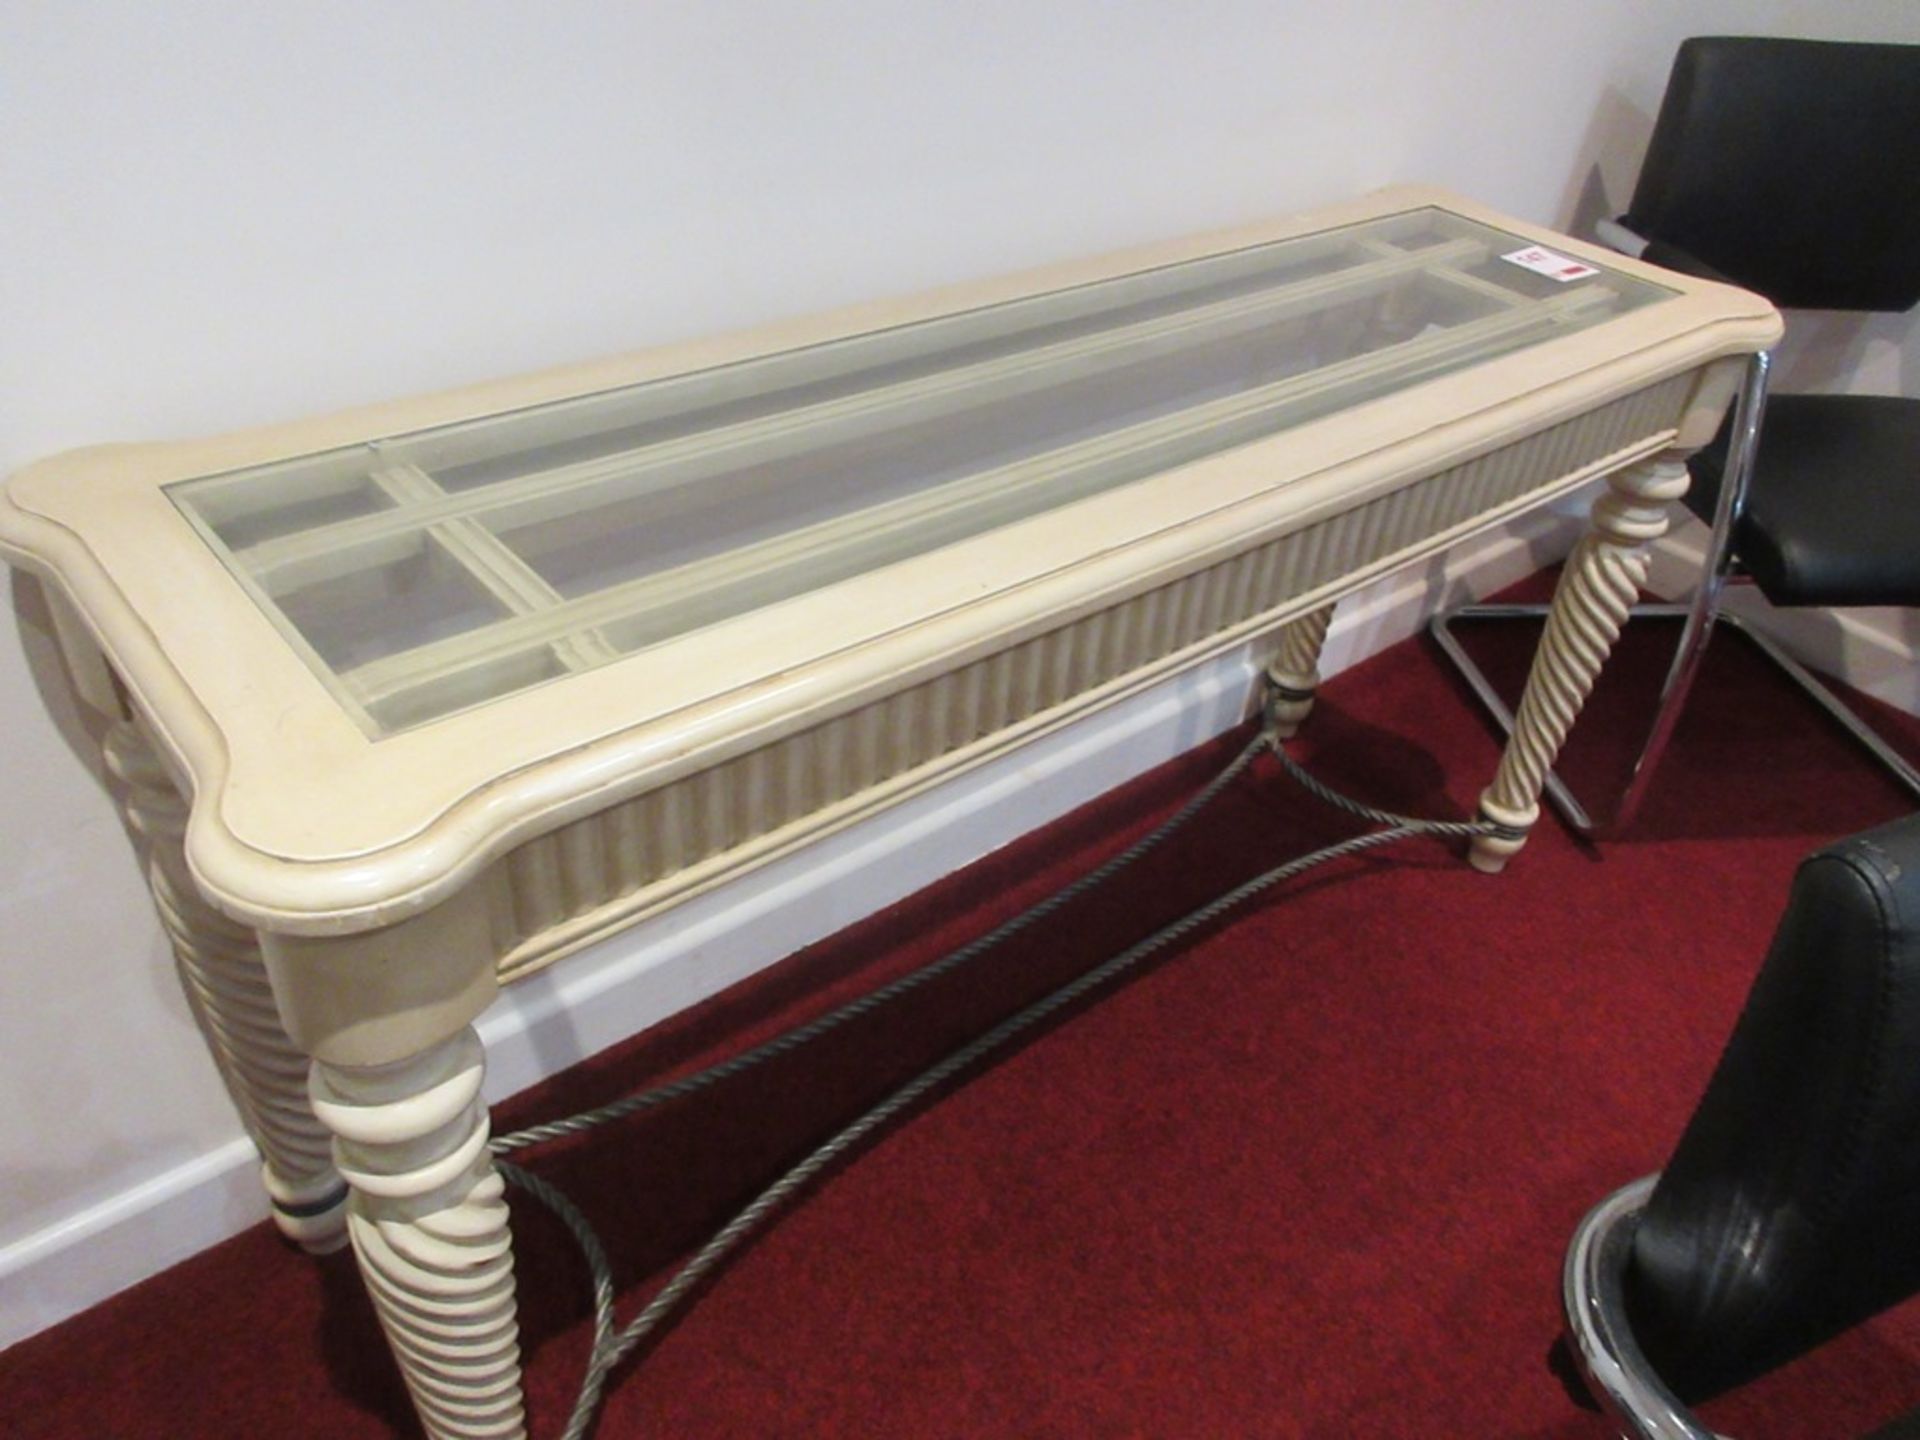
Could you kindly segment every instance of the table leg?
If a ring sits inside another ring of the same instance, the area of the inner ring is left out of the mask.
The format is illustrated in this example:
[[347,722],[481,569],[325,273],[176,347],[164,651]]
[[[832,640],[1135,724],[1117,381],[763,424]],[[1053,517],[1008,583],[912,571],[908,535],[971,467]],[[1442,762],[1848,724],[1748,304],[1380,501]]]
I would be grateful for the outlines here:
[[182,843],[189,810],[143,731],[135,720],[120,718],[108,729],[103,746],[109,771],[120,783],[120,803],[145,860],[147,878],[189,1002],[238,1111],[263,1160],[263,1177],[278,1229],[312,1253],[336,1250],[345,1240],[345,1188],[333,1165],[329,1135],[311,1111],[306,1090],[307,1060],[283,1030],[255,932],[217,912],[202,899],[187,867]]
[[310,1086],[314,1112],[333,1135],[335,1160],[350,1189],[346,1225],[361,1271],[428,1436],[435,1440],[498,1440],[525,1435],[511,1243],[502,1180],[488,1153],[489,1119],[482,1097],[484,1054],[471,1024],[498,993],[497,952],[484,890],[471,886],[434,907],[382,928],[338,935],[304,936],[262,932],[264,954],[288,1032],[313,1061]]
[[1593,508],[1590,527],[1564,566],[1507,746],[1495,777],[1480,799],[1481,818],[1502,827],[1503,833],[1474,839],[1470,860],[1481,871],[1497,873],[1522,846],[1539,813],[1538,799],[1546,776],[1645,581],[1650,562],[1647,545],[1668,529],[1670,503],[1685,493],[1689,479],[1684,460],[1671,451],[1614,473]]
[[349,1184],[348,1229],[361,1271],[429,1438],[525,1436],[512,1256],[503,1183],[488,1154],[489,1120],[480,1096],[484,1065],[480,1041],[465,1024],[454,1035],[411,1057],[382,1065],[354,1066],[315,1060],[311,1084],[315,1111],[335,1134],[338,1164]]
[[1265,672],[1273,691],[1268,710],[1278,738],[1292,738],[1311,710],[1321,678],[1318,663],[1336,607],[1330,603],[1287,624],[1281,631],[1279,652]]

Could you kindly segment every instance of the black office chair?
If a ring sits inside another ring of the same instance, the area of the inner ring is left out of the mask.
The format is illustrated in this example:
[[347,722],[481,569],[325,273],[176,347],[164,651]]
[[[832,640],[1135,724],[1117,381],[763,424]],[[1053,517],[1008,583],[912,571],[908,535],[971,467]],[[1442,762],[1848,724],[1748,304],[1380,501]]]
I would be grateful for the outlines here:
[[[1662,266],[1741,284],[1788,308],[1899,312],[1920,301],[1920,46],[1754,38],[1693,38],[1681,44],[1629,212],[1598,227],[1603,241]],[[1761,632],[1718,607],[1728,578],[1750,579],[1773,606],[1920,605],[1920,399],[1842,395],[1766,395],[1768,357],[1761,356],[1720,438],[1693,458],[1687,506],[1713,527],[1705,568],[1691,605],[1641,605],[1635,614],[1684,618],[1685,626],[1647,740],[1607,829],[1632,820],[1717,620],[1739,627],[1919,797],[1920,775],[1834,694]],[[1450,630],[1455,619],[1538,616],[1544,606],[1472,606],[1434,617],[1430,630],[1501,724],[1511,730],[1511,715]],[[1588,834],[1601,829],[1556,776],[1549,778],[1548,796],[1573,827]]]
[[1685,1405],[1771,1370],[1920,1289],[1920,814],[1837,843],[1803,862],[1765,962],[1711,1081],[1665,1170],[1610,1195],[1581,1222],[1566,1259],[1563,1296],[1571,1341],[1594,1392],[1634,1440],[1713,1440]]

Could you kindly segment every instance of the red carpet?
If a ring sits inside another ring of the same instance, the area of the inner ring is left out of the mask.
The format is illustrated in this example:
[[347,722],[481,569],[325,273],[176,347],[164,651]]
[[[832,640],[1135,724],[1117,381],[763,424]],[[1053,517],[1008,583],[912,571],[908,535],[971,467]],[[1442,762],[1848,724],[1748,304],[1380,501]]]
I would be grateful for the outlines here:
[[[962,1436],[1607,1437],[1605,1423],[1575,1402],[1556,1365],[1558,1265],[1572,1226],[1604,1192],[1660,1164],[1708,1074],[1769,937],[1795,861],[1817,844],[1903,813],[1903,796],[1735,639],[1722,636],[1633,839],[1591,850],[1547,820],[1505,877],[1484,878],[1426,842],[1335,866],[1267,897],[1038,1035],[841,1166],[738,1258],[620,1378],[599,1436]],[[1348,829],[1266,763],[1143,870],[953,981],[717,1092],[628,1124],[610,1145],[543,1154],[534,1164],[580,1199],[609,1238],[626,1289],[622,1314],[774,1172],[891,1085],[1016,1006],[1229,885]],[[17,1437],[383,1436],[415,1432],[349,1260],[308,1263],[260,1227],[0,1356],[0,1430]],[[947,949],[1073,876],[1174,807],[1243,741],[1238,735],[1179,761],[705,1006],[518,1099],[501,1127],[595,1102],[723,1053]],[[1330,684],[1298,748],[1321,776],[1381,805],[1460,815],[1492,770],[1498,747],[1469,700],[1422,643],[1404,645]],[[1920,1307],[1910,1305],[1706,1410],[1711,1423],[1753,1440],[1860,1435],[1920,1404]],[[555,1226],[520,1203],[523,1328],[535,1435],[556,1433],[585,1347],[584,1277]],[[1625,658],[1569,763],[1589,779],[1621,759],[1611,740],[1657,674],[1658,635]],[[1522,637],[1496,636],[1485,648],[1523,654]]]

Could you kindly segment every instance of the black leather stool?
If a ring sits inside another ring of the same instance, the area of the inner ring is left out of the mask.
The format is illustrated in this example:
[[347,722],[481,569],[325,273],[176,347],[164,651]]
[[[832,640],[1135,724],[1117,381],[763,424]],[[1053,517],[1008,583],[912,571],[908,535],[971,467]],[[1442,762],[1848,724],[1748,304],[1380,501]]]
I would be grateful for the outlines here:
[[1708,1440],[1712,1435],[1685,1406],[1771,1369],[1920,1290],[1920,814],[1836,843],[1803,861],[1762,970],[1713,1076],[1665,1170],[1614,1193],[1585,1217],[1565,1261],[1563,1294],[1570,1336],[1594,1391],[1634,1440]]

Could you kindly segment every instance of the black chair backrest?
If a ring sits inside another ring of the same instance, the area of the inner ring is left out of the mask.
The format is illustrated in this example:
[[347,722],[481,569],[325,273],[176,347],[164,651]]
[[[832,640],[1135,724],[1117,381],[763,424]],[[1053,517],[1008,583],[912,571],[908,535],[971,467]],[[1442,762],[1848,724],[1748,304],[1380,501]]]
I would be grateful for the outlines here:
[[1636,1231],[1626,1285],[1633,1332],[1653,1367],[1678,1395],[1697,1399],[1766,1371],[1920,1289],[1920,814],[1832,845],[1802,863],[1764,965],[1709,1086],[1657,1184]]
[[1741,37],[1701,37],[1681,45],[1625,224],[1642,236],[1679,248],[1781,306],[1901,312],[1920,300],[1920,46]]

